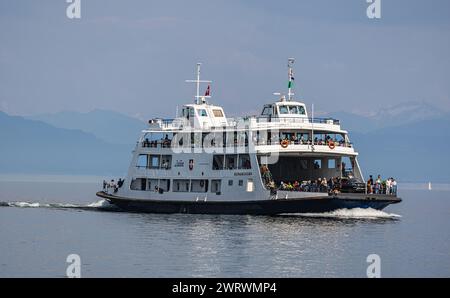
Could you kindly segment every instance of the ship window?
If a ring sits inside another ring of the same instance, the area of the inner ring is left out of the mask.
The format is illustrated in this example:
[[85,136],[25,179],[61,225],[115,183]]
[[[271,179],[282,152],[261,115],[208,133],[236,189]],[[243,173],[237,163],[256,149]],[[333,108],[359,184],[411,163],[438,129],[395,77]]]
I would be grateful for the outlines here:
[[218,109],[213,109],[213,113],[215,117],[223,117],[223,113],[222,110]]
[[160,189],[164,192],[165,192],[169,191],[170,187],[170,179],[160,179],[159,182],[159,189]]
[[221,190],[221,180],[211,180],[211,192],[213,193],[220,194]]
[[237,155],[233,154],[235,155],[226,155],[226,165],[225,163],[226,169],[233,170],[231,169],[236,169],[237,165]]
[[189,189],[190,181],[186,179],[176,179],[174,180],[173,181],[173,192],[189,192]]
[[266,116],[271,114],[272,108],[273,107],[264,107],[262,114],[262,115],[266,115]]
[[336,168],[336,160],[334,159],[328,159],[328,169],[332,169]]
[[238,183],[239,186],[243,186],[243,180],[239,180]]
[[233,186],[233,180],[228,180],[228,184],[229,186]]
[[208,116],[206,110],[204,109],[198,109],[198,112],[199,116],[203,117],[207,117]]
[[304,115],[306,114],[304,106],[300,106],[298,107],[299,109],[299,114]]
[[254,186],[253,179],[249,178],[251,179],[247,179],[247,184],[246,191],[249,192],[253,192],[254,190]]
[[289,113],[292,114],[298,114],[298,107],[296,106],[289,106]]
[[171,167],[172,156],[170,155],[162,155],[161,160],[161,169],[170,169]]
[[279,106],[279,110],[280,114],[288,114],[289,112],[287,106]]
[[135,178],[137,179],[132,179],[130,186],[130,189],[133,190],[145,191],[146,189],[146,179],[142,178]]
[[224,155],[214,155],[213,158],[213,170],[222,170],[224,165]]
[[240,154],[239,157],[239,169],[251,169],[251,165],[250,158],[249,154]]
[[308,161],[306,160],[300,160],[300,169],[304,170],[308,169]]
[[208,180],[200,179],[195,179],[191,180],[191,192],[198,192],[202,193],[203,192],[207,192],[208,188]]
[[148,179],[148,190],[151,191],[158,191],[158,179]]
[[314,169],[321,169],[322,167],[322,161],[319,159],[315,160],[314,161]]
[[160,156],[158,155],[150,155],[150,162],[149,167],[154,169],[158,169],[160,165]]
[[148,155],[144,154],[140,154],[138,158],[137,165],[135,165],[139,168],[144,168],[148,166]]

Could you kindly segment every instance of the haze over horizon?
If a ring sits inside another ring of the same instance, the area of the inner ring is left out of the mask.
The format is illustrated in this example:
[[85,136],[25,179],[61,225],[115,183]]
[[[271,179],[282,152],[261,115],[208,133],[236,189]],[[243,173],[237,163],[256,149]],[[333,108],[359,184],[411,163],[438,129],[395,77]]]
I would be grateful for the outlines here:
[[354,0],[337,3],[331,0],[309,1],[197,1],[195,5],[181,1],[135,1],[125,4],[121,1],[81,0],[81,20],[71,20],[66,17],[67,1],[0,1],[0,110],[15,115],[27,115],[58,112],[66,110],[86,112],[97,109],[111,110],[143,119],[156,116],[174,116],[176,106],[191,102],[196,88],[183,80],[194,78],[196,61],[203,62],[203,79],[212,79],[212,102],[222,105],[229,115],[259,112],[262,104],[277,99],[271,94],[277,91],[286,92],[286,59],[295,56],[295,86],[297,97],[309,105],[313,102],[318,112],[350,111],[364,115],[406,102],[421,102],[432,105],[445,112],[450,112],[450,86],[448,82],[450,71],[450,2],[442,0],[430,1],[418,0],[382,1],[382,17],[378,20],[369,20],[366,15],[366,0]]

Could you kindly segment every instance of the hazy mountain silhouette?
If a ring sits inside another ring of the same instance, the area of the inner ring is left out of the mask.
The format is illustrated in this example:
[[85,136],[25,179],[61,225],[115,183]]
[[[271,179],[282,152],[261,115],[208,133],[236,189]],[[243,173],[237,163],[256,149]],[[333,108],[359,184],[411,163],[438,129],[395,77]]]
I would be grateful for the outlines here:
[[44,122],[56,127],[71,129],[78,129],[90,133],[103,140],[109,143],[118,144],[131,144],[135,143],[142,129],[146,128],[146,123],[137,119],[113,111],[101,110],[93,110],[93,111],[85,113],[70,111],[66,111],[50,114],[44,114],[29,116],[28,119],[37,120]]
[[77,130],[58,128],[39,121],[30,120],[17,116],[10,116],[0,111],[0,137],[2,141],[0,147],[0,171],[4,173],[53,173],[76,174],[117,174],[126,172],[131,155],[133,144],[125,145],[111,144],[99,139],[92,134]]

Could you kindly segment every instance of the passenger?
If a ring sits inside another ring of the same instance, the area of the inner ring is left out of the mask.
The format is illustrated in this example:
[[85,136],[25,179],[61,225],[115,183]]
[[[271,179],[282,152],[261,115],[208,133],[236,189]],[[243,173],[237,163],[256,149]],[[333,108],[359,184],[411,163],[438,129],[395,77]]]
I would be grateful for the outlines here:
[[392,194],[395,195],[397,194],[397,182],[394,178],[390,178],[392,179]]
[[386,194],[390,195],[391,193],[391,178],[388,178],[386,181]]
[[381,177],[379,174],[375,182],[375,192],[376,194],[380,194],[381,192]]
[[370,194],[372,193],[372,183],[373,179],[369,179],[368,181],[367,179],[367,193]]
[[103,191],[106,191],[107,185],[107,184],[106,180],[103,180]]

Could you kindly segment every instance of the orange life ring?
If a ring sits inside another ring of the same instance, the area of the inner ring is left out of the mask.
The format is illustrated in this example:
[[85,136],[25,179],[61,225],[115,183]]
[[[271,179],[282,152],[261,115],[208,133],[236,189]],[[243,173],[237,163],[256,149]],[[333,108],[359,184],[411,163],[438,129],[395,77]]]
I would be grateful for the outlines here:
[[285,139],[285,141],[284,139],[281,143],[281,147],[283,148],[287,148],[289,144],[289,141]]
[[330,149],[334,149],[335,147],[335,143],[333,141],[329,141],[328,145]]

